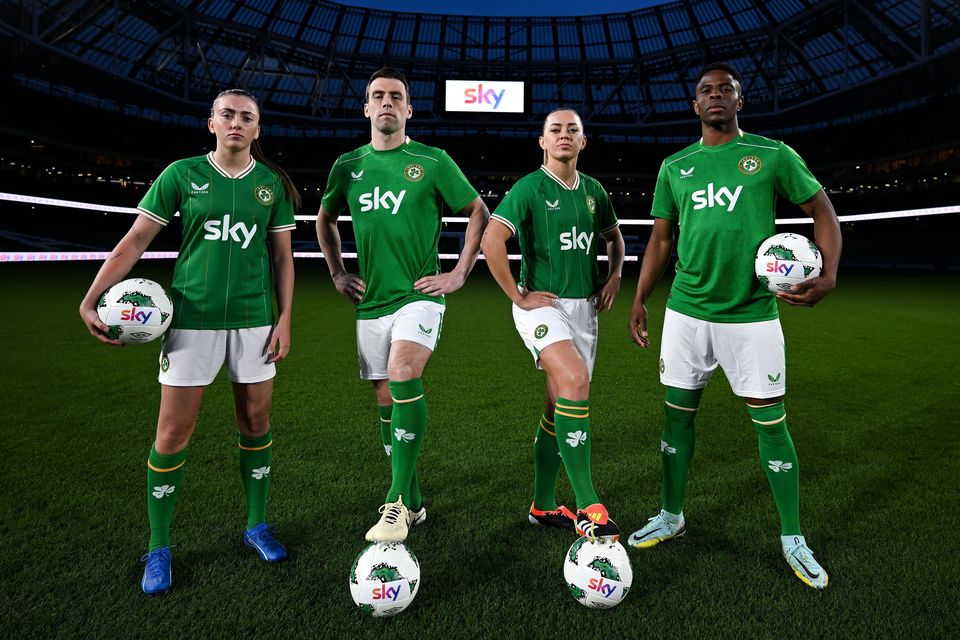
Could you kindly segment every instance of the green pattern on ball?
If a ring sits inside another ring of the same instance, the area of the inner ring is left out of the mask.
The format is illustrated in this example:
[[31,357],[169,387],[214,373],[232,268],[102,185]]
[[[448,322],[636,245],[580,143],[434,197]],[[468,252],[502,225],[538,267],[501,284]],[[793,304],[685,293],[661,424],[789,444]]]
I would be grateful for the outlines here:
[[572,595],[578,600],[584,600],[586,596],[586,592],[584,590],[572,583],[568,583],[568,587]]
[[621,580],[619,571],[616,568],[607,558],[598,557],[589,563],[588,567],[595,570],[600,573],[603,578],[619,581]]
[[586,541],[586,537],[580,537],[571,547],[569,551],[569,559],[573,564],[577,564],[577,557],[580,549]]

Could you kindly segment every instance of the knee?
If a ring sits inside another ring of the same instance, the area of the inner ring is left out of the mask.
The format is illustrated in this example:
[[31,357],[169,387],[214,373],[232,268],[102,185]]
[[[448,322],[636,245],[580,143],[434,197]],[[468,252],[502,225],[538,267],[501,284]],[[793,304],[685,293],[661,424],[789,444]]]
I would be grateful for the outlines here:
[[158,423],[156,438],[154,446],[157,452],[163,454],[171,454],[179,452],[186,448],[192,435],[194,424],[169,420],[164,420]]
[[399,382],[407,381],[412,379],[418,377],[417,372],[413,366],[408,362],[404,361],[398,361],[389,365],[388,370],[389,379],[392,381]]
[[568,370],[563,373],[557,381],[559,389],[559,395],[570,400],[588,400],[590,383],[589,376],[585,368],[579,369]]
[[236,417],[238,430],[244,435],[250,437],[259,437],[264,435],[270,430],[269,421],[269,410],[264,408],[258,408],[256,409],[248,407],[246,411],[238,412]]

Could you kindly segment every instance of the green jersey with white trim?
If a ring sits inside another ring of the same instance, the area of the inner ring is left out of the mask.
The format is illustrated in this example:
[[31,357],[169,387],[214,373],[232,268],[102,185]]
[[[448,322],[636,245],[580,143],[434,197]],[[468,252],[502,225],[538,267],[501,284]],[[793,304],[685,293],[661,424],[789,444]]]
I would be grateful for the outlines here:
[[523,177],[511,188],[491,217],[507,226],[518,236],[521,250],[521,274],[519,284],[533,291],[547,291],[564,298],[586,298],[592,295],[602,282],[598,264],[598,250],[604,234],[618,227],[618,220],[607,193],[596,179],[578,172],[574,186],[570,187],[542,165],[539,170]]
[[444,304],[442,296],[430,296],[416,291],[413,285],[419,278],[439,273],[438,245],[441,227],[441,207],[444,202],[454,213],[460,211],[479,196],[456,164],[443,150],[418,143],[407,138],[404,143],[393,149],[378,152],[370,143],[339,157],[330,172],[321,205],[335,219],[345,207],[350,211],[357,248],[359,276],[366,284],[366,290],[356,309],[357,319],[370,319],[385,316],[414,300],[428,300]]
[[217,330],[266,326],[273,323],[271,262],[267,242],[267,233],[288,232],[295,228],[294,212],[281,178],[269,167],[254,160],[236,177],[231,177],[215,162],[212,154],[180,160],[169,165],[150,187],[138,206],[141,213],[165,227],[178,210],[181,216],[183,237],[170,291],[174,307],[173,328]]
[[763,240],[775,233],[775,204],[778,193],[797,205],[806,202],[822,188],[798,154],[782,142],[751,134],[743,134],[720,146],[706,146],[700,141],[667,158],[661,165],[650,215],[678,222],[679,229],[676,275],[666,307],[689,316],[713,322],[754,322],[778,318],[775,296],[756,279],[754,266],[756,251]]

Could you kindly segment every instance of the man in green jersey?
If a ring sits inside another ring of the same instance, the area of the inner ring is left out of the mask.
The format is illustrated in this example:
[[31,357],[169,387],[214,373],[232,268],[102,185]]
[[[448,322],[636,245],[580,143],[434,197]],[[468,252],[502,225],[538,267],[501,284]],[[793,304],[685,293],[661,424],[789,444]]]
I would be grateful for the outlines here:
[[[372,542],[404,541],[409,526],[424,521],[426,514],[415,469],[428,421],[421,375],[440,337],[444,308],[444,295],[459,290],[474,266],[489,212],[460,169],[443,150],[412,141],[405,135],[405,123],[412,114],[409,85],[402,74],[387,67],[374,73],[367,86],[364,114],[371,121],[371,142],[338,158],[332,167],[317,219],[318,239],[337,290],[356,305],[358,350],[361,378],[372,381],[379,407],[381,441],[391,461],[392,481],[378,522],[365,535]],[[462,252],[454,270],[441,274],[438,253],[442,204],[469,218]],[[351,215],[356,243],[359,274],[350,274],[343,264],[337,218],[345,208]]]
[[[581,117],[572,109],[560,108],[547,115],[539,142],[544,152],[544,163],[538,170],[520,179],[509,191],[491,218],[499,223],[489,225],[481,244],[491,273],[512,302],[515,325],[537,366],[546,372],[546,398],[534,441],[534,499],[527,519],[534,524],[576,530],[579,535],[617,540],[620,532],[594,490],[590,466],[591,441],[589,391],[598,337],[597,312],[611,310],[619,288],[625,249],[615,212],[606,191],[598,181],[577,171],[577,158],[586,144]],[[556,501],[556,482],[562,463],[573,487],[577,506],[576,514]],[[519,236],[522,260],[519,286],[511,273],[505,243],[514,233]],[[601,239],[605,244],[609,268],[605,279],[599,274],[598,255]]]
[[[183,489],[188,444],[195,429],[203,393],[225,363],[233,388],[241,476],[247,500],[247,525],[242,540],[267,562],[281,562],[288,554],[265,520],[273,441],[269,421],[276,364],[289,353],[294,271],[290,237],[299,195],[286,173],[263,156],[258,143],[260,108],[254,97],[242,89],[223,91],[213,102],[207,127],[217,140],[214,152],[173,162],[160,174],[139,204],[140,215],[101,268],[80,306],[80,315],[92,335],[107,344],[121,344],[105,335],[107,326],[98,319],[96,307],[104,291],[127,275],[159,231],[180,214],[183,237],[170,291],[174,307],[173,321],[163,340],[160,357],[161,402],[155,440],[147,462],[147,503],[151,535],[141,587],[146,594],[164,593],[172,586],[170,530],[174,506]],[[272,291],[275,283],[278,313],[275,324]]]
[[775,232],[775,199],[779,194],[797,205],[814,220],[814,238],[824,257],[822,274],[775,296],[791,304],[813,306],[835,287],[841,240],[839,225],[832,203],[800,157],[784,143],[740,131],[737,115],[743,105],[740,74],[731,66],[717,63],[704,67],[697,79],[693,109],[701,120],[702,140],[665,159],[660,169],[653,202],[654,227],[644,256],[629,324],[631,339],[645,349],[650,345],[645,304],[666,266],[673,243],[674,227],[679,227],[677,272],[667,304],[659,366],[661,382],[665,385],[665,421],[660,441],[662,472],[662,511],[629,537],[629,544],[643,549],[686,533],[683,502],[688,466],[693,453],[695,438],[694,420],[703,389],[718,365],[723,369],[735,394],[743,399],[758,436],[760,455],[780,517],[782,552],[802,582],[819,590],[827,586],[828,575],[815,559],[800,531],[798,465],[796,452],[787,429],[784,402],[786,372],[784,346],[775,299],[755,277],[754,262],[757,246]]

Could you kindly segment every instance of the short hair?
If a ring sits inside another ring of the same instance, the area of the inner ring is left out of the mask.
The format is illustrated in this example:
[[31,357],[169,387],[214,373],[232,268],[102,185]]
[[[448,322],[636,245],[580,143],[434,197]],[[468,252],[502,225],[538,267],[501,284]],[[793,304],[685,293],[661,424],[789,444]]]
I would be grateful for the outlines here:
[[704,76],[713,71],[722,71],[729,74],[737,83],[741,96],[743,90],[742,78],[738,70],[734,67],[726,63],[720,62],[714,62],[703,67],[697,76],[694,86],[694,93],[696,93],[696,88]]
[[405,87],[407,105],[411,103],[410,85],[404,75],[399,71],[390,67],[383,67],[372,74],[368,82],[365,92],[365,100],[369,103],[370,95],[370,87],[373,81],[380,78],[395,79],[401,81]]

